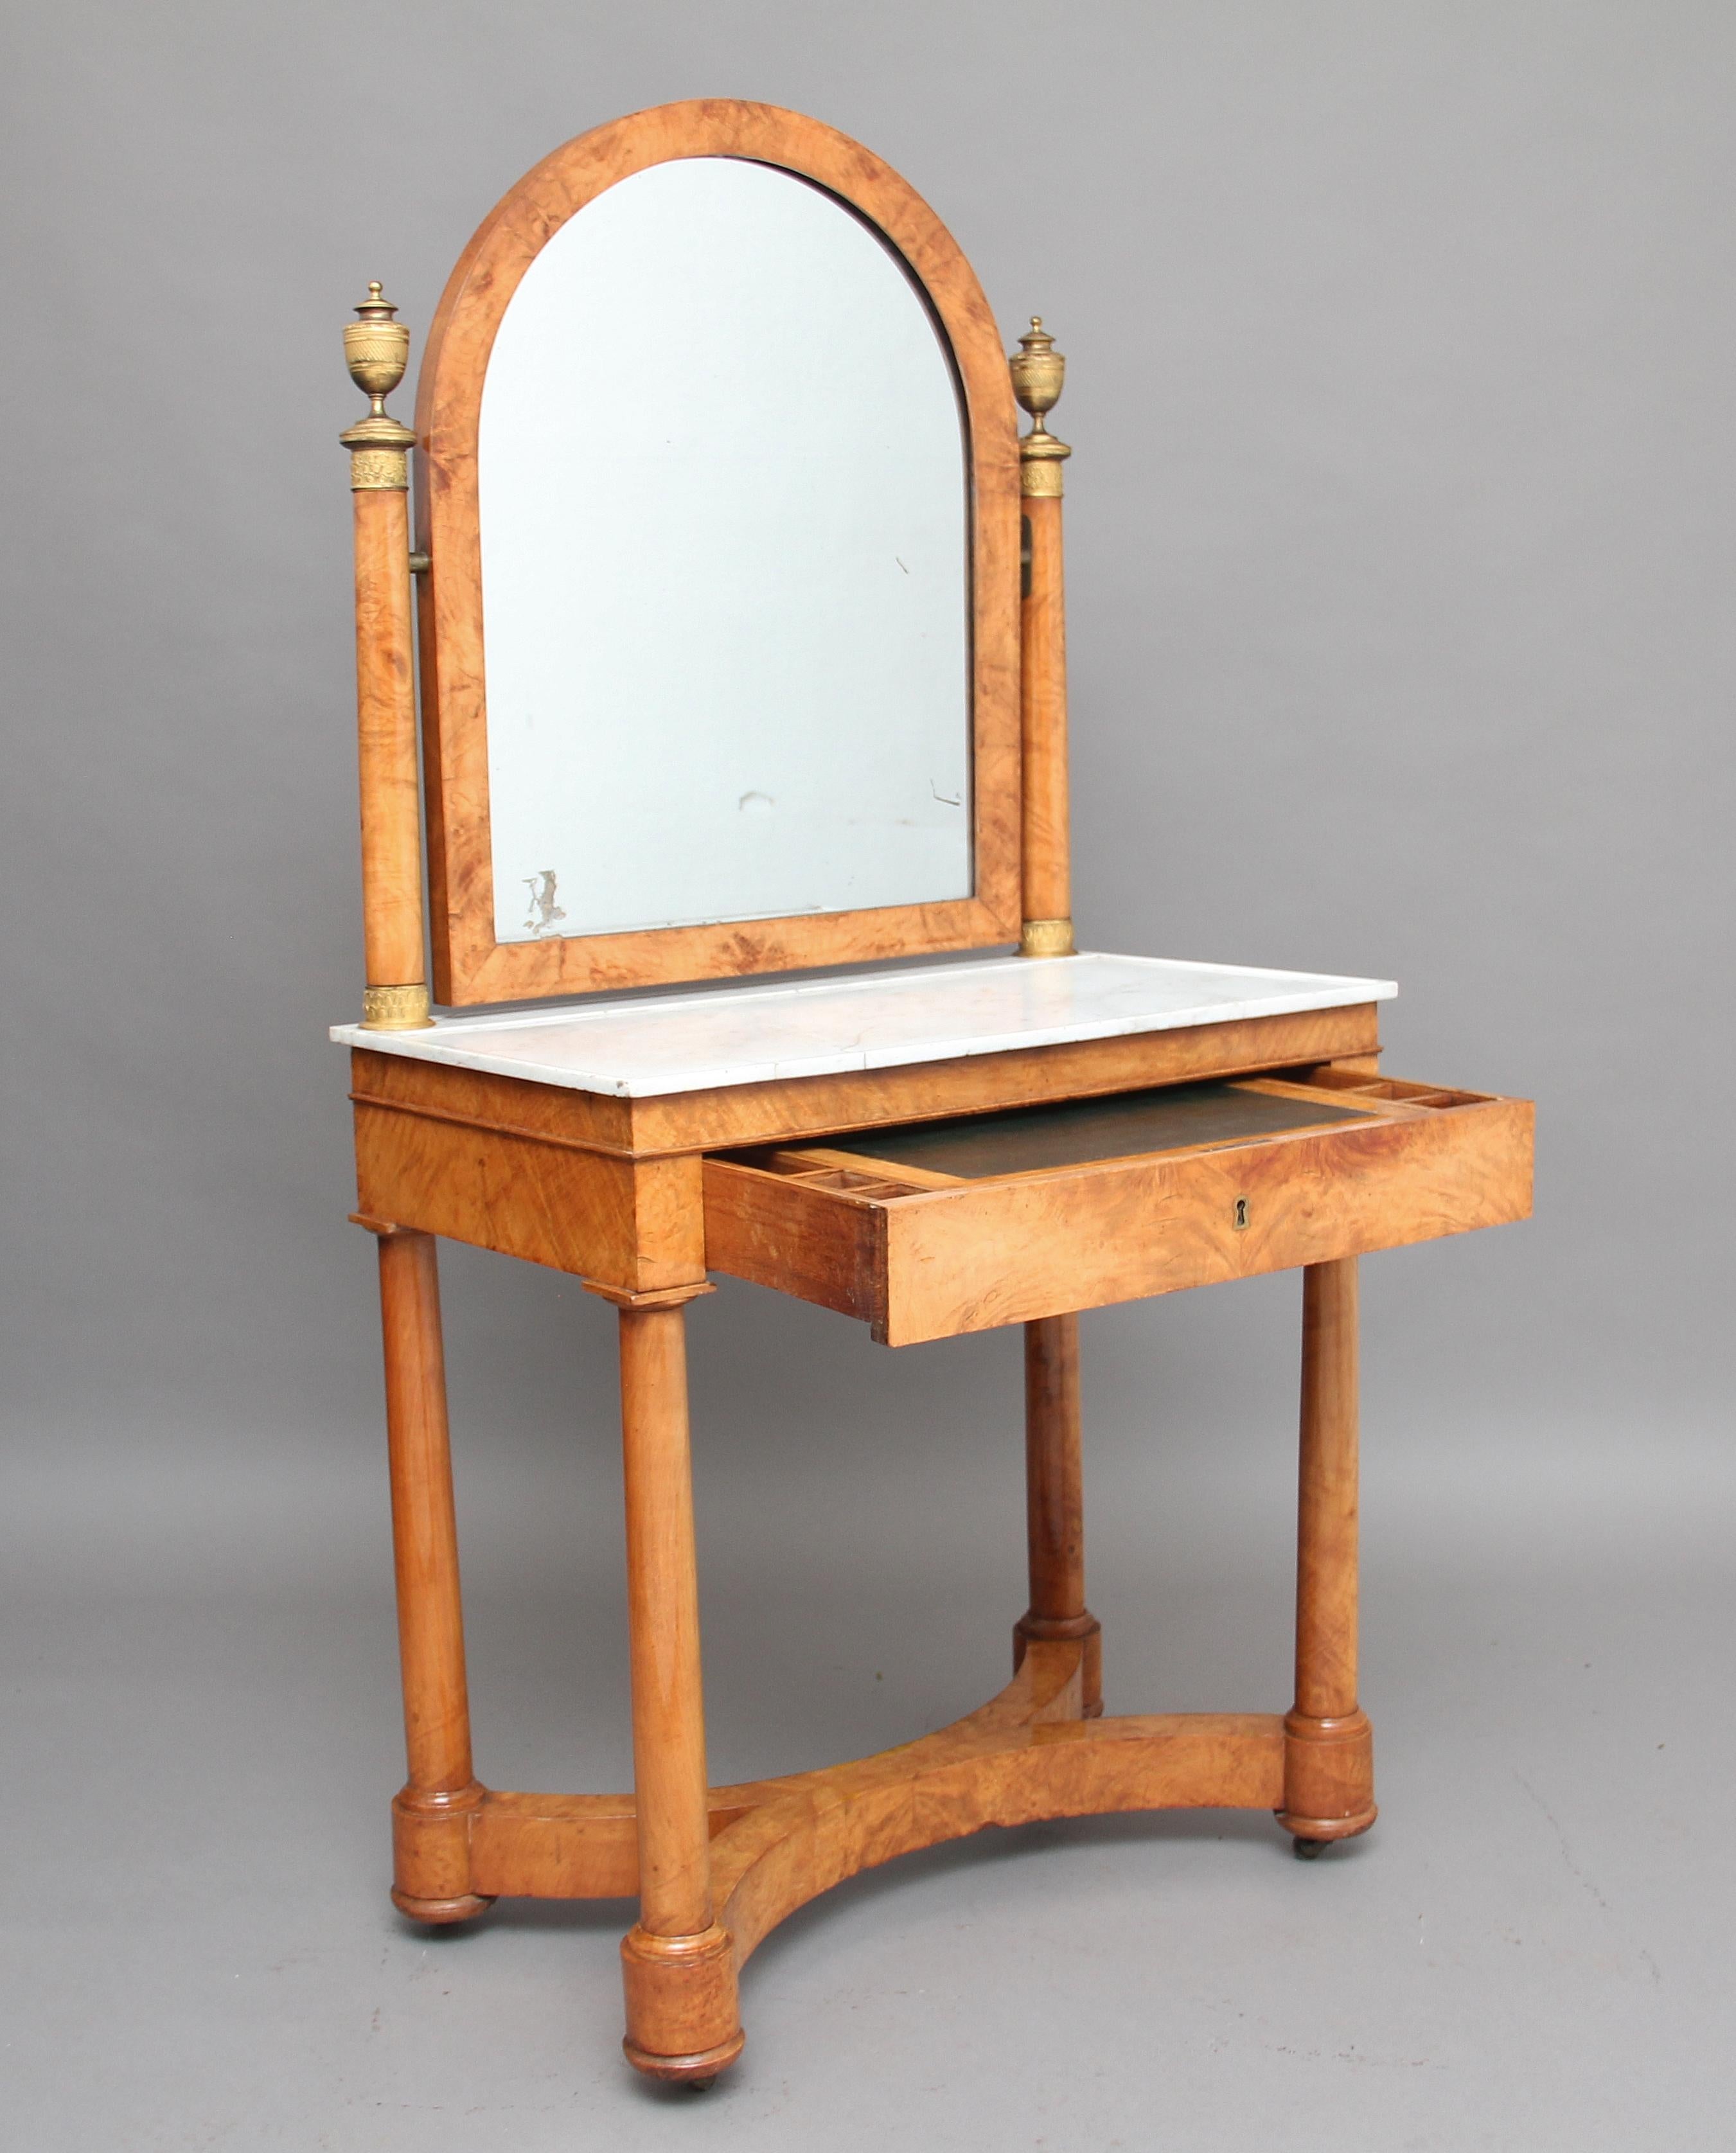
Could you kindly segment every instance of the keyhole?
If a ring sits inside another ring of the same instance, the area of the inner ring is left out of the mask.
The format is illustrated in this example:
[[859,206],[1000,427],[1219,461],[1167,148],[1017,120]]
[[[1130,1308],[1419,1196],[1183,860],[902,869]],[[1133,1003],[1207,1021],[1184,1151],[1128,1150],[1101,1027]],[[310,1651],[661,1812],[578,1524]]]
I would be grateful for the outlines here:
[[1249,1225],[1249,1199],[1243,1195],[1235,1200],[1233,1219],[1234,1228],[1237,1230],[1245,1229]]

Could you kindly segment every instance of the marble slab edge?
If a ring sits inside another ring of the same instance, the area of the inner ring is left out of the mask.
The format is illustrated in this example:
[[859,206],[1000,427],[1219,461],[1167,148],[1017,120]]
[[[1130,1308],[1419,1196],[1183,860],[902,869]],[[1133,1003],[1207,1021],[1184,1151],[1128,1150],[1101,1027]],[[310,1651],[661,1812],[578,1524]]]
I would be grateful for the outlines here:
[[[333,1042],[501,1075],[505,1077],[623,1098],[644,1097],[965,1058],[1048,1046],[1094,1041],[1356,1005],[1392,998],[1397,992],[1394,982],[1314,977],[1313,986],[1292,992],[1190,1005],[1130,1016],[1055,1023],[960,1038],[931,1038],[876,1051],[857,1044],[811,1054],[705,1066],[591,1070],[489,1051],[476,1039],[487,1020],[458,1020],[419,1032],[370,1032],[353,1023],[330,1028]],[[609,1014],[650,1014],[654,1007],[691,1006],[690,1003],[619,1005]],[[1138,960],[1172,968],[1255,973],[1256,967],[1185,967],[1180,960]],[[604,1016],[603,1010],[563,1011],[564,1021]],[[537,1012],[537,1018],[557,1021],[551,1013]],[[505,1030],[514,1019],[494,1020]],[[469,1037],[454,1037],[461,1024]]]

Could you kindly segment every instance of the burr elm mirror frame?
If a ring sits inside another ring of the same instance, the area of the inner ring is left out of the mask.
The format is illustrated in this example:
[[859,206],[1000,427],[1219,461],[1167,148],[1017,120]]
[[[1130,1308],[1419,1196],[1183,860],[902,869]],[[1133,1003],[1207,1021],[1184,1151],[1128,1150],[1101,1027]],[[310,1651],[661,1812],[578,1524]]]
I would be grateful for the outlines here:
[[765,107],[701,103],[635,115],[566,145],[514,187],[479,230],[448,282],[420,369],[415,432],[423,725],[435,996],[449,1005],[495,1001],[1004,944],[1019,938],[1019,466],[1014,403],[999,333],[970,267],[928,206],[878,159],[823,125]]

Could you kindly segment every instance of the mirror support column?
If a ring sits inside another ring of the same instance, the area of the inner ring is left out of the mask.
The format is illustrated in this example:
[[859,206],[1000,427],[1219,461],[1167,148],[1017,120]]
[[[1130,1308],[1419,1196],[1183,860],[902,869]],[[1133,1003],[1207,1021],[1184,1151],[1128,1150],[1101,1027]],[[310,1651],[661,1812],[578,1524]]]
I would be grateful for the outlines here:
[[[1072,917],[1061,468],[1071,448],[1048,431],[1045,419],[1062,393],[1066,362],[1038,317],[1034,317],[1010,364],[1015,395],[1034,424],[1020,442],[1022,525],[1021,647],[1022,927],[1019,954],[1033,958],[1064,957],[1076,949]],[[1078,1318],[1072,1314],[1026,1323],[1025,1329],[1027,1528],[1031,1603],[1015,1630],[1015,1667],[1036,1640],[1079,1640],[1082,1716],[1102,1713],[1101,1630],[1084,1601]]]
[[1066,364],[1036,316],[1010,364],[1016,397],[1035,422],[1020,442],[1021,506],[1023,518],[1021,626],[1022,956],[1050,957],[1071,954],[1075,948],[1071,909],[1064,580],[1061,524],[1062,464],[1072,450],[1047,430],[1044,416],[1060,398]]
[[370,413],[339,437],[350,451],[354,499],[359,773],[366,983],[363,1028],[379,1031],[423,1028],[431,1025],[424,948],[420,815],[415,701],[407,454],[415,435],[384,412],[384,398],[400,381],[407,363],[410,336],[376,282],[344,333],[345,356],[353,379],[370,398]]

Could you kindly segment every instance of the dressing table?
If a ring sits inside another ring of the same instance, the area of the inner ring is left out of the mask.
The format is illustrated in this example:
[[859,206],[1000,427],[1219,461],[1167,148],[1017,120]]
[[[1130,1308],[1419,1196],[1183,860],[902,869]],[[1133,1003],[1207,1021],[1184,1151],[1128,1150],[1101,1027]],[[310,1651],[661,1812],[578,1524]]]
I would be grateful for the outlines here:
[[[1306,1855],[1374,1821],[1371,1729],[1357,1702],[1357,1262],[1362,1253],[1521,1218],[1530,1204],[1528,1102],[1382,1075],[1377,1015],[1388,982],[1074,951],[1069,893],[1061,440],[1048,430],[1064,363],[1035,319],[1011,360],[970,268],[923,200],[857,143],[793,113],[704,100],[636,115],[568,143],[507,194],[459,260],[428,335],[412,430],[386,412],[410,341],[377,285],[344,338],[369,413],[348,430],[354,516],[366,989],[363,1021],[333,1031],[352,1055],[360,1224],[377,1236],[409,1780],[394,1803],[395,1904],[430,1925],[476,1918],[501,1895],[639,1899],[624,1946],[627,2056],[642,2072],[703,2088],[741,2052],[739,1974],[758,1942],[794,1908],[862,1869],[993,1824],[1188,1805],[1268,1809]],[[1012,1680],[965,1720],[882,1755],[746,1785],[711,1786],[705,1753],[684,1324],[713,1273],[752,1280],[861,1320],[888,1346],[1019,1324],[1025,1350],[1030,1605],[1014,1626]],[[1083,1596],[1077,1311],[1293,1266],[1304,1272],[1296,1687],[1290,1711],[1104,1717],[1099,1627]],[[502,1792],[479,1781],[471,1759],[435,1260],[440,1235],[557,1268],[616,1306],[619,1332],[635,1789],[629,1794]]]

